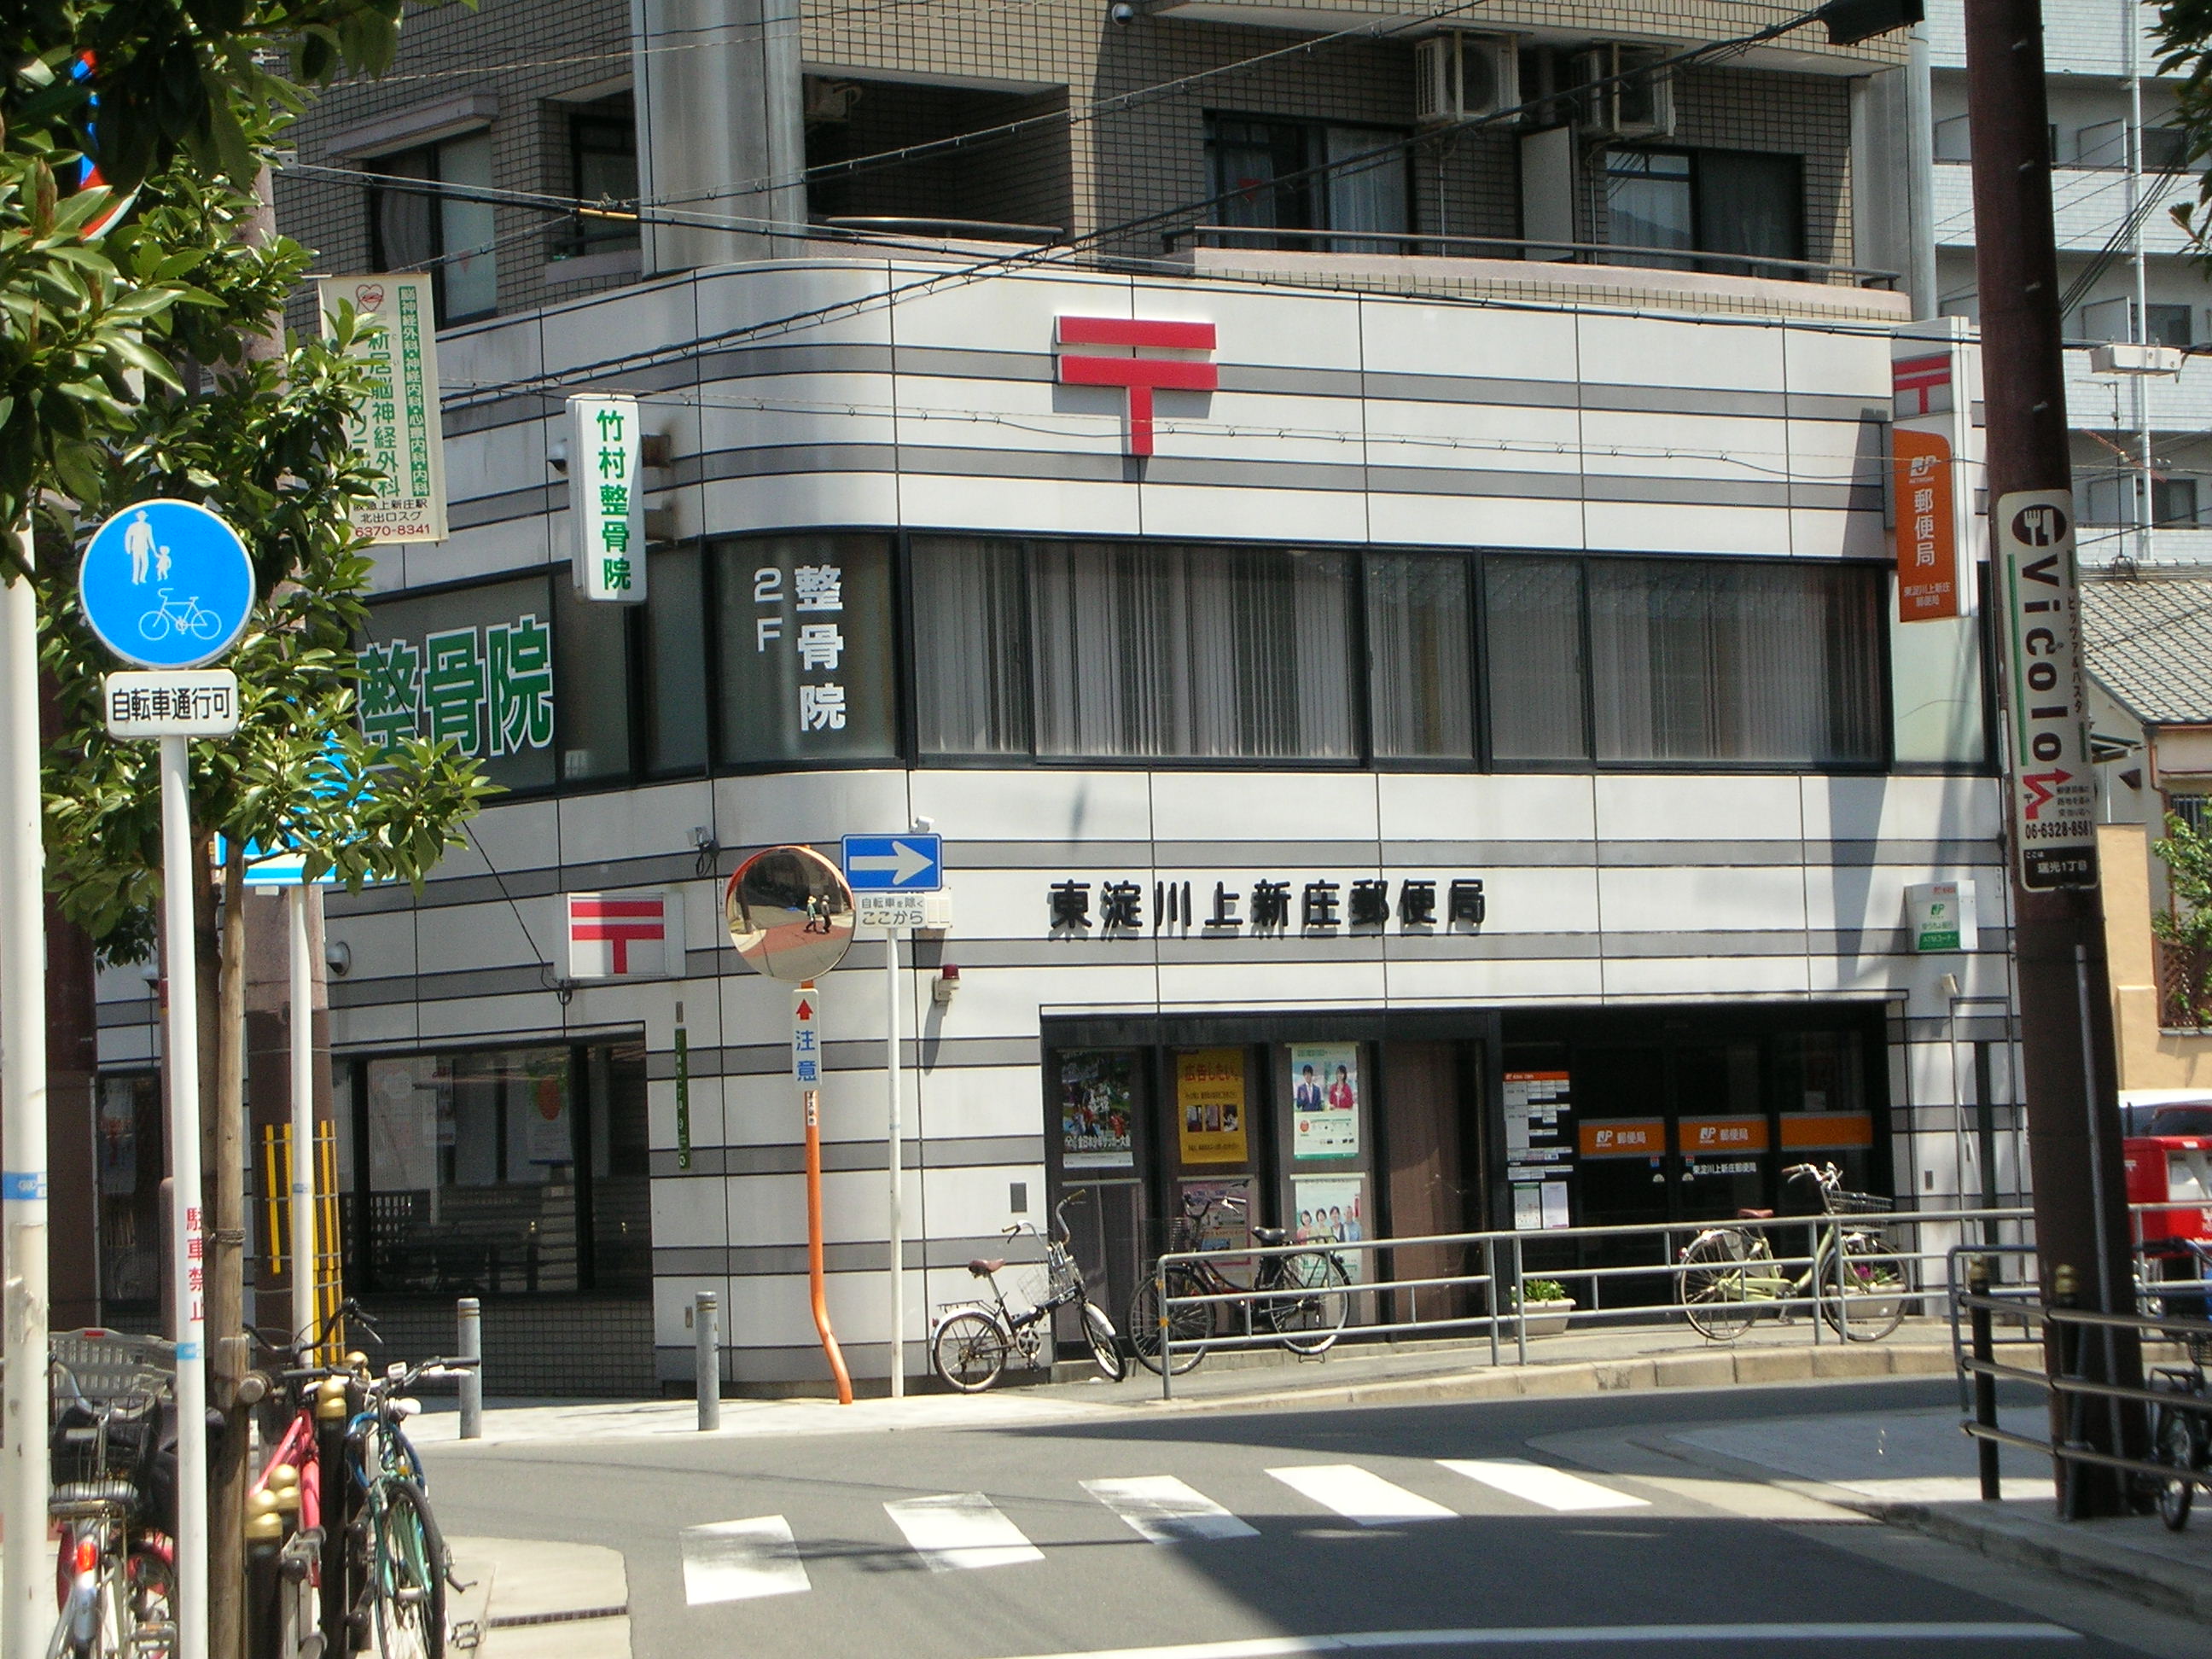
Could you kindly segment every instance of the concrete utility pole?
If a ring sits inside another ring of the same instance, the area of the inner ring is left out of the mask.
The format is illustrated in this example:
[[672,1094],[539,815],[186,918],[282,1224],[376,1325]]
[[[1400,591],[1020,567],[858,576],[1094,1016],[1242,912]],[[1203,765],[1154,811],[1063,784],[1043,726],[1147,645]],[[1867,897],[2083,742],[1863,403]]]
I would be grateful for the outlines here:
[[[2089,829],[2090,855],[2061,875],[2022,843],[2036,811],[2021,804],[2021,734],[2033,729],[2036,762],[2078,746],[2067,732],[2036,728],[2045,720],[2084,726],[2073,642],[2077,635],[2069,451],[2039,0],[1965,0],[1992,560],[2003,583],[2003,551],[2045,536],[2057,558],[2043,560],[2050,597],[2033,603],[2051,626],[2026,627],[2011,593],[1997,596],[2013,623],[2012,648],[2000,673],[2006,694],[2014,936],[2039,1268],[2046,1297],[2059,1270],[2070,1268],[2092,1308],[2132,1311],[2131,1262],[2117,1113],[2115,1056],[2102,912]],[[2062,1509],[2076,1516],[2125,1512],[2124,1482],[2112,1470],[2060,1463]],[[2080,1359],[2089,1376],[2140,1385],[2141,1355],[2133,1333],[2081,1343]],[[2139,1411],[2083,1410],[2072,1432],[2107,1453],[2142,1440]],[[2039,776],[2060,790],[2082,787],[2056,763]],[[2055,676],[2042,649],[2055,632],[2067,659]]]
[[[5,1443],[0,1577],[6,1600],[0,1615],[0,1650],[10,1656],[43,1652],[53,1622],[53,1595],[45,1553],[48,1490],[48,1388],[47,1098],[42,836],[36,596],[29,576],[0,571],[0,1224],[4,1224],[4,1346],[8,1359],[0,1416]],[[31,568],[34,542],[27,512],[21,522],[3,527],[25,573]]]

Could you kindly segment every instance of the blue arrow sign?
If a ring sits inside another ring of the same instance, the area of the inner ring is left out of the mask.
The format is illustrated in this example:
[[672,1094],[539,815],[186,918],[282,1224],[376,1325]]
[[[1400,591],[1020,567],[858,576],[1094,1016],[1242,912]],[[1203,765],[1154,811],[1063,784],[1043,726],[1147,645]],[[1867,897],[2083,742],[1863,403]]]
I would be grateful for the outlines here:
[[187,668],[206,664],[227,653],[243,632],[256,595],[252,565],[239,534],[217,514],[194,503],[159,498],[127,507],[104,523],[92,537],[81,563],[79,589],[82,612],[103,645],[125,661],[155,669]]
[[945,884],[939,836],[917,833],[890,836],[848,836],[842,838],[842,868],[848,885],[855,893],[871,891],[922,892],[941,890]]

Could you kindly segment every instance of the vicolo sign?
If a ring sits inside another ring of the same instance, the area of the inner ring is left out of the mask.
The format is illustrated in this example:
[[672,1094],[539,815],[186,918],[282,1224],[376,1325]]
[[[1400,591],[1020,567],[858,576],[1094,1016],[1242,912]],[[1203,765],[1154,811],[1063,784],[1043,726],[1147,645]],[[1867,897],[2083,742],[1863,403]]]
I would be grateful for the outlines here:
[[2098,882],[2094,789],[2080,662],[2079,623],[2072,492],[2060,489],[2014,492],[1999,498],[1992,515],[2002,557],[2008,627],[2011,752],[2008,784],[2012,830],[2021,885],[2033,890],[2094,887]]

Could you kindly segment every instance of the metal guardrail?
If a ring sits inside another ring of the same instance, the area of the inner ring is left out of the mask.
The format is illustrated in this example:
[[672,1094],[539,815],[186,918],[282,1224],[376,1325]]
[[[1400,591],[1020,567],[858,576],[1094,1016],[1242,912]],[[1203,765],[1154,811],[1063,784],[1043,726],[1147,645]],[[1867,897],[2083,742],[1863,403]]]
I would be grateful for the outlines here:
[[1170,230],[1162,235],[1163,250],[1172,254],[1182,242],[1219,247],[1237,246],[1257,239],[1304,242],[1308,252],[1342,252],[1345,244],[1357,244],[1365,252],[1404,253],[1415,247],[1443,251],[1480,248],[1518,250],[1531,263],[1590,264],[1612,263],[1623,255],[1637,257],[1626,262],[1632,269],[1644,262],[1667,261],[1667,266],[1709,274],[1779,276],[1781,280],[1815,280],[1830,284],[1893,289],[1902,273],[1894,270],[1795,258],[1674,247],[1522,238],[1203,225]]
[[[1170,1294],[1169,1281],[1181,1269],[1320,1253],[1376,1264],[1336,1293],[1357,1298],[1405,1293],[1407,1316],[1346,1326],[1362,1338],[1467,1330],[1487,1336],[1493,1364],[1510,1338],[1516,1365],[1528,1364],[1528,1321],[1548,1316],[1520,1296],[1527,1244],[1595,1241],[1616,1246],[1647,1241],[1655,1260],[1541,1269],[1540,1278],[1586,1287],[1588,1306],[1578,1299],[1571,1312],[1579,1326],[1687,1322],[1692,1306],[1680,1299],[1683,1248],[1708,1232],[1731,1230],[1766,1239],[1770,1255],[1754,1259],[1763,1279],[1780,1276],[1790,1288],[1786,1294],[1757,1293],[1727,1306],[1741,1310],[1744,1324],[1809,1313],[1810,1342],[1820,1345],[1832,1311],[1838,1339],[1850,1340],[1853,1304],[1878,1322],[1882,1304],[1919,1303],[1946,1294],[1954,1238],[1929,1239],[1930,1229],[1978,1230],[1987,1245],[2002,1245],[2002,1231],[2023,1232],[2032,1225],[2032,1210],[2012,1208],[1901,1211],[1555,1229],[1535,1232],[1496,1230],[1350,1242],[1313,1242],[1170,1251],[1156,1257],[1151,1276],[1158,1306],[1162,1398],[1172,1398],[1176,1356],[1199,1350],[1286,1346],[1281,1334],[1265,1328],[1263,1305],[1297,1298],[1298,1287],[1246,1285],[1197,1294]],[[1809,1271],[1820,1256],[1820,1236],[1832,1225],[1843,1232],[1880,1236],[1885,1247],[1875,1260],[1896,1266],[1899,1285],[1869,1291],[1846,1283],[1850,1256],[1835,1252],[1836,1282],[1812,1284]],[[1477,1270],[1402,1279],[1376,1277],[1389,1251],[1457,1248]],[[1176,1310],[1202,1306],[1242,1310],[1241,1330],[1180,1340],[1173,1335]],[[1428,1319],[1419,1317],[1419,1292],[1433,1289],[1480,1294],[1485,1310]],[[1661,1279],[1662,1297],[1637,1297],[1603,1306],[1607,1291]],[[1792,1234],[1804,1237],[1805,1250],[1795,1251]]]

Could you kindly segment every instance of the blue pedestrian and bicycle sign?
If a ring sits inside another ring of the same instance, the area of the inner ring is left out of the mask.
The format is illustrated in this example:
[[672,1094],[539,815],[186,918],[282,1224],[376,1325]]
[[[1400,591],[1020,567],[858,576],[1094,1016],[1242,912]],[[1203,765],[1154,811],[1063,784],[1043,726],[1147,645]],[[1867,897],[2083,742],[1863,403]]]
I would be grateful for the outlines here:
[[847,836],[842,838],[842,868],[848,886],[856,894],[872,891],[932,892],[941,890],[945,884],[939,836],[915,833],[897,835]]
[[101,643],[118,659],[150,669],[184,669],[207,664],[228,651],[244,630],[256,596],[253,568],[242,540],[226,521],[204,506],[159,498],[126,507],[100,526],[87,547],[80,568],[80,599],[85,617]]

